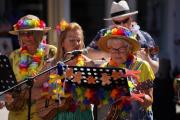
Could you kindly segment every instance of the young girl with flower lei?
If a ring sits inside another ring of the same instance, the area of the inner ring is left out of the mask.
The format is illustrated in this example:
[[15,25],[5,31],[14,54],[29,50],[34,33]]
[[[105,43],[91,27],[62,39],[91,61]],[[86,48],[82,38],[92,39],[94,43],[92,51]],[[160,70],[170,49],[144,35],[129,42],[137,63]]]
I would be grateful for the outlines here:
[[[27,15],[23,17],[13,26],[14,30],[9,32],[9,33],[14,35],[18,35],[20,46],[20,48],[12,52],[10,56],[10,59],[12,66],[14,72],[17,80],[19,82],[27,78],[27,77],[31,77],[37,75],[40,71],[45,70],[48,65],[49,60],[55,58],[56,51],[55,47],[42,42],[45,34],[50,28],[46,26],[44,22],[37,17],[33,15]],[[23,89],[22,87],[21,91],[8,94],[7,93],[5,98],[9,99],[7,102],[6,100],[6,106],[9,111],[9,115],[8,119],[11,120],[23,120],[27,119],[28,107],[27,108],[28,90],[28,86]],[[32,99],[31,116],[32,120],[38,120],[40,119],[36,113],[35,104],[34,104],[37,99],[38,96],[37,91],[40,91],[41,86],[43,82],[43,81],[47,80],[45,74],[44,76],[38,77],[34,83],[34,85],[32,89]],[[17,96],[15,97],[10,94],[14,94]],[[8,101],[10,100],[11,98],[11,102]]]
[[[84,40],[83,33],[82,29],[80,25],[74,22],[70,23],[68,23],[64,20],[62,20],[57,26],[56,28],[58,37],[58,48],[56,61],[55,63],[59,61],[63,61],[70,58],[72,56],[69,54],[65,54],[68,52],[75,50],[80,50],[84,48]],[[74,99],[71,94],[66,89],[65,92],[66,97],[65,98],[59,106],[59,110],[55,117],[54,116],[54,120],[68,119],[69,120],[93,120],[91,106],[85,107],[84,106],[82,110],[82,105],[79,106],[73,99]],[[80,54],[72,60],[66,63],[67,65],[74,66],[94,66],[94,63],[88,58],[85,55],[81,54]],[[66,88],[65,89],[68,87],[68,84],[65,84]],[[52,76],[49,77],[53,77],[53,74]],[[70,103],[68,102],[71,101]]]

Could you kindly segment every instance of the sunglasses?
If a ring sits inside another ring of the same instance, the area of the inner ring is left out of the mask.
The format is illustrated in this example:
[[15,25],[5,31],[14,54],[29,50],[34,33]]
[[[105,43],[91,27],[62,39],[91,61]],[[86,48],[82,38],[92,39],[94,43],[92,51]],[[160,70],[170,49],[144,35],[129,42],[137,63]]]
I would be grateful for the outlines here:
[[125,24],[130,20],[130,18],[126,18],[126,19],[119,21],[117,21],[113,20],[114,24],[118,25]]

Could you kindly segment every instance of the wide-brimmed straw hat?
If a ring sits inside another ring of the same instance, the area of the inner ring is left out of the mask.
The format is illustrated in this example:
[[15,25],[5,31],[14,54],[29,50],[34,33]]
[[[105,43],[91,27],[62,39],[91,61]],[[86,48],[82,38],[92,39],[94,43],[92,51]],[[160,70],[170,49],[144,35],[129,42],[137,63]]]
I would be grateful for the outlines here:
[[108,18],[103,19],[105,20],[111,20],[117,18],[125,17],[134,15],[138,13],[138,11],[130,11],[129,7],[126,1],[124,0],[119,1],[117,4],[117,2],[113,2],[111,7],[110,16],[112,17]]
[[137,40],[136,38],[136,34],[132,32],[128,29],[123,27],[116,27],[112,28],[106,31],[106,32],[98,41],[98,47],[102,50],[106,52],[109,52],[109,49],[107,45],[107,42],[113,38],[118,38],[119,40],[123,40],[130,44],[132,47],[132,52],[138,51],[140,48],[140,44]]
[[50,27],[46,27],[46,26],[45,22],[41,20],[37,17],[33,15],[27,15],[23,17],[19,20],[18,21],[15,25],[13,25],[14,30],[10,31],[9,32],[9,33],[15,35],[19,35],[17,34],[21,31],[41,31],[46,32],[50,30],[51,29]]

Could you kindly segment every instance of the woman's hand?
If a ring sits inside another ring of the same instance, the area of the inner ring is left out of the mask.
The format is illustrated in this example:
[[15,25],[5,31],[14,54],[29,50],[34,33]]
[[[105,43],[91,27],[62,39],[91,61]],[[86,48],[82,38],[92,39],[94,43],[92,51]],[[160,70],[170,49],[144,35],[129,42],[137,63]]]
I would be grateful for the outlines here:
[[135,101],[139,101],[137,102],[143,103],[144,102],[144,98],[145,94],[141,93],[137,94],[136,93],[132,93],[130,99],[130,100]]
[[137,93],[132,93],[130,99],[130,100],[134,101],[138,101],[142,106],[146,107],[151,106],[153,101],[151,97],[149,97],[151,96],[143,93],[135,94]]
[[147,107],[151,106],[153,102],[153,88],[148,88],[150,89],[142,90],[141,90],[138,92],[137,93],[131,92],[130,100],[133,101],[138,101],[142,106]]

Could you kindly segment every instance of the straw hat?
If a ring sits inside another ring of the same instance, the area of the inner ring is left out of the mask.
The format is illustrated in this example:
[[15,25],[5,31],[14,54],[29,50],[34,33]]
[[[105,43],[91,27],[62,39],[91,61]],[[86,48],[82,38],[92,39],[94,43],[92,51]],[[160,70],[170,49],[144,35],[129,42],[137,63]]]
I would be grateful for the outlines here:
[[130,11],[130,10],[128,5],[126,1],[124,0],[119,1],[118,3],[114,2],[112,4],[110,13],[111,17],[110,18],[106,18],[103,20],[111,20],[115,18],[118,18],[130,16],[134,15],[138,13],[138,11],[132,11],[134,12]]
[[98,41],[98,47],[104,51],[107,52],[109,52],[109,49],[107,45],[108,40],[111,40],[111,38],[119,38],[120,40],[122,39],[129,43],[132,47],[132,51],[134,52],[139,50],[140,48],[140,44],[137,40],[136,38],[136,34],[135,34],[126,28],[122,27],[114,27],[116,28],[112,28],[108,30],[107,30],[103,37],[101,37]]
[[33,15],[27,15],[23,17],[19,20],[18,21],[15,25],[13,25],[14,30],[10,31],[9,32],[9,33],[14,35],[18,35],[18,32],[21,31],[42,31],[46,32],[50,30],[51,29],[50,27],[46,27],[46,26],[45,22],[41,20],[37,17]]

